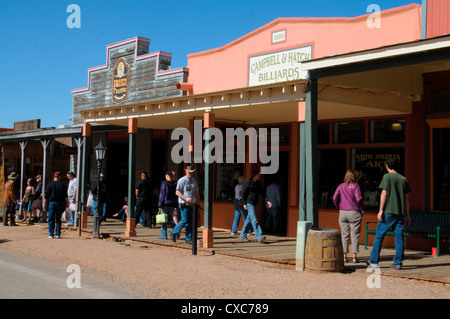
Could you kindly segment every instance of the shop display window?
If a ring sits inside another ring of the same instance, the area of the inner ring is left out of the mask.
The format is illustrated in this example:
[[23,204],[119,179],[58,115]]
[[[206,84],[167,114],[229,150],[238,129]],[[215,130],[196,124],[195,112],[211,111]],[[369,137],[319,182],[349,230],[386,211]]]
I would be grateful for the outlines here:
[[324,122],[326,123],[318,123],[317,127],[318,133],[318,144],[329,144],[330,142],[330,126],[329,122]]
[[345,175],[347,164],[346,165],[347,149],[323,149],[318,151],[319,161],[319,195],[320,193],[319,204],[322,207],[334,207],[332,199],[337,186],[342,183]]
[[[232,202],[235,196],[234,191],[235,187],[238,183],[238,177],[244,174],[244,163],[239,163],[241,162],[237,159],[243,156],[245,157],[245,149],[243,154],[239,152],[243,151],[238,147],[239,142],[236,137],[228,136],[227,128],[231,128],[235,129],[241,126],[219,125],[217,127],[221,130],[223,135],[225,138],[223,142],[223,163],[215,163],[215,180],[214,199],[217,201],[223,201]],[[228,149],[226,143],[233,143],[233,151],[227,154]],[[248,137],[245,142],[248,143]]]
[[435,128],[433,131],[433,177],[434,209],[440,211],[450,211],[450,138],[450,128]]
[[386,119],[370,120],[370,136],[369,141],[372,143],[388,143],[405,142],[405,119]]
[[343,121],[334,123],[334,138],[333,140],[334,144],[348,144],[365,143],[365,120],[359,121]]
[[[399,173],[404,175],[404,147],[400,144],[405,143],[405,128],[406,122],[405,118],[378,118],[377,119],[331,122],[318,122],[319,160],[319,206],[324,207],[334,208],[332,198],[337,187],[343,180],[347,169],[355,169],[361,172],[362,176],[359,183],[364,200],[366,210],[378,211],[380,196],[379,185],[383,176],[387,172],[384,166],[386,159],[392,156],[400,161]],[[383,143],[383,147],[377,147],[375,143]],[[396,143],[392,147],[388,145]]]
[[353,148],[351,152],[351,167],[361,172],[362,176],[359,183],[364,200],[364,204],[367,210],[373,209],[375,210],[379,208],[380,193],[379,186],[384,174],[388,172],[385,168],[385,161],[390,157],[396,158],[399,162],[398,174],[404,174],[404,148],[400,147],[396,148]]
[[235,187],[238,183],[238,177],[243,175],[244,164],[240,164],[216,163],[216,177],[215,200],[220,201],[233,201],[235,196]]
[[433,91],[433,102],[431,105],[432,112],[439,112],[450,111],[450,89],[440,89],[442,90],[437,90]]

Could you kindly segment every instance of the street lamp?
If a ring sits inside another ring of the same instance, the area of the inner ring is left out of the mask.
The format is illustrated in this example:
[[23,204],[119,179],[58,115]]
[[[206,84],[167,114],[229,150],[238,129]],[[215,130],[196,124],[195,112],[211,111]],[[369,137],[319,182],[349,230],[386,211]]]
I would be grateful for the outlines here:
[[96,209],[94,213],[94,226],[92,238],[99,238],[100,224],[100,216],[99,212],[100,208],[99,202],[100,180],[100,176],[102,167],[102,163],[105,158],[106,153],[107,149],[103,144],[102,138],[101,138],[99,143],[95,148],[94,147],[96,156],[97,164],[98,176],[97,193],[96,197],[97,205]]

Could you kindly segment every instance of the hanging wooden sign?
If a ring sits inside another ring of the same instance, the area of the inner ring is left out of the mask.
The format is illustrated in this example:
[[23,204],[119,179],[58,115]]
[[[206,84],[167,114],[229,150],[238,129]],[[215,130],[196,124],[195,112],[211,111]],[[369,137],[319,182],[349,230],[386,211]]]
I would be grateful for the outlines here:
[[121,104],[125,102],[128,98],[129,88],[129,65],[124,58],[120,58],[116,63],[113,69],[112,80],[112,101],[117,104]]

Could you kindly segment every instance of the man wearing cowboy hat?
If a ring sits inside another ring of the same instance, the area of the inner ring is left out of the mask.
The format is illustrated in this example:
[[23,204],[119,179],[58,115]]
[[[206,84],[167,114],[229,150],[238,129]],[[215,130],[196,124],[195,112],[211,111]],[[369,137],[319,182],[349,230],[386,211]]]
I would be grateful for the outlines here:
[[16,226],[15,219],[15,207],[17,203],[17,196],[18,190],[17,186],[16,181],[19,177],[18,173],[13,172],[8,176],[8,180],[5,184],[4,203],[6,208],[3,214],[3,225],[8,227],[8,216],[10,217],[10,221],[9,226]]
[[178,202],[180,206],[181,218],[180,222],[176,225],[172,232],[171,231],[170,237],[173,242],[176,242],[176,237],[184,226],[186,229],[186,236],[185,241],[187,244],[191,244],[192,229],[193,205],[197,204],[200,201],[198,185],[196,181],[193,177],[193,173],[195,172],[195,168],[191,166],[187,166],[185,170],[186,175],[179,180],[177,184],[176,190],[176,194],[178,197]]

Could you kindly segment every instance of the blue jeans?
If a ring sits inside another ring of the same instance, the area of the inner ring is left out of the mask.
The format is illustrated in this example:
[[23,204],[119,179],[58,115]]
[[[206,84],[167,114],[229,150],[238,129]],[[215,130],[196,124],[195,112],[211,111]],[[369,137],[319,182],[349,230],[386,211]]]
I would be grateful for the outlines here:
[[165,223],[161,224],[161,238],[163,239],[167,239],[167,226],[169,223],[173,230],[175,227],[176,226],[174,221],[173,220],[173,213],[175,208],[173,207],[161,207],[162,211],[168,215],[168,223]]
[[192,206],[186,205],[180,210],[181,212],[181,219],[175,227],[172,232],[173,236],[179,233],[182,229],[184,226],[186,229],[186,236],[185,240],[191,240],[192,236],[192,226],[193,208]]
[[403,238],[404,216],[400,215],[386,214],[386,212],[383,216],[383,220],[378,222],[376,234],[373,245],[370,257],[370,262],[373,264],[378,264],[381,249],[382,245],[386,232],[392,228],[394,232],[395,240],[395,247],[396,253],[394,259],[393,264],[401,264],[404,260],[404,242]]
[[[48,214],[48,224],[49,236],[55,236],[53,235],[60,236],[61,234],[61,217],[66,208],[66,203],[64,202],[51,202],[49,203]],[[55,230],[56,227],[56,232]]]
[[245,238],[247,237],[247,233],[246,231],[249,224],[251,224],[254,230],[257,240],[259,240],[263,237],[262,234],[262,230],[260,226],[256,217],[256,208],[253,204],[247,203],[247,206],[248,214],[243,227],[241,231],[240,237]]
[[[237,233],[237,230],[240,220],[241,215],[242,217],[244,224],[248,214],[248,212],[243,208],[244,207],[239,205],[239,200],[237,199],[234,200],[235,215],[231,231],[233,233]],[[247,227],[247,231],[245,233],[247,234],[251,232],[251,225],[250,223]]]
[[106,217],[106,202],[98,201],[98,202],[94,200],[93,203],[93,210],[94,216],[97,212],[97,203],[98,205],[99,211],[98,213],[100,220],[105,217]]

